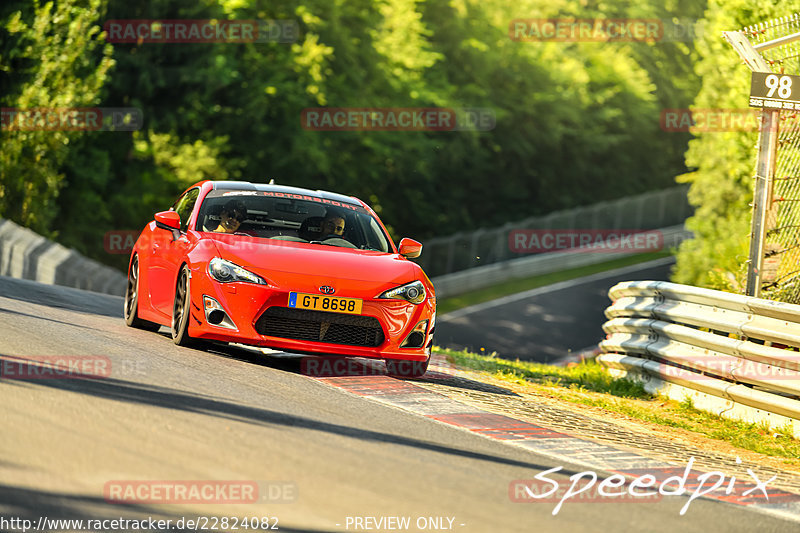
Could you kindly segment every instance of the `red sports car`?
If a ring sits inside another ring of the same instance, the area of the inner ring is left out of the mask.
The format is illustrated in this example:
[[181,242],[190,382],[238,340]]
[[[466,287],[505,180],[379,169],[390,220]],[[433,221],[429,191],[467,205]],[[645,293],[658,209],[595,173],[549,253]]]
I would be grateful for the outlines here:
[[200,339],[246,344],[302,353],[384,358],[389,374],[416,377],[424,375],[430,358],[436,307],[433,285],[418,265],[407,259],[419,256],[423,245],[406,237],[396,248],[376,214],[362,200],[334,193],[268,184],[202,181],[184,192],[169,211],[160,212],[141,232],[130,257],[124,313],[128,326],[155,330],[161,325],[170,327],[175,344],[186,345]]

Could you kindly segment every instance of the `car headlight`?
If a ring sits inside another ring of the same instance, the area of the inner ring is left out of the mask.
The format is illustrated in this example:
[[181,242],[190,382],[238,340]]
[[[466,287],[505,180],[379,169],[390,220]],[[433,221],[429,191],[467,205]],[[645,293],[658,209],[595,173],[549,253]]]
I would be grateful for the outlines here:
[[423,284],[419,281],[415,281],[390,290],[389,290],[381,294],[378,298],[391,299],[400,299],[405,300],[414,304],[420,304],[426,299],[426,292]]
[[212,278],[217,281],[222,283],[235,282],[246,282],[263,285],[267,285],[266,281],[259,276],[231,262],[215,256],[209,263],[208,271]]

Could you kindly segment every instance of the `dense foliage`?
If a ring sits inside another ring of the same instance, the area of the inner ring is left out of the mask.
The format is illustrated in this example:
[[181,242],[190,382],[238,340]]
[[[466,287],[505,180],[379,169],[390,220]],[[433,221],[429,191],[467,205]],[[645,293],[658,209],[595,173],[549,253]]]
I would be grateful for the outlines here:
[[[688,224],[697,238],[682,243],[673,281],[739,292],[744,292],[749,245],[749,238],[758,135],[758,131],[703,132],[690,142],[686,162],[694,171],[680,177],[680,181],[691,183],[690,200],[698,208]],[[696,70],[703,83],[693,107],[703,109],[747,109],[750,90],[750,71],[726,41],[720,38],[720,32],[738,29],[800,11],[800,0],[711,0],[706,15],[705,37],[698,42],[699,59]]]
[[[702,18],[705,5],[692,0],[647,1],[634,6],[622,0],[311,0],[298,2],[254,0],[125,2],[120,0],[66,0],[55,3],[5,2],[0,11],[0,106],[17,108],[82,106],[137,107],[144,113],[144,128],[134,132],[2,132],[3,151],[0,160],[0,216],[11,218],[109,263],[119,259],[104,255],[101,236],[110,229],[139,229],[188,185],[203,178],[263,181],[334,190],[358,196],[374,205],[396,235],[422,238],[491,225],[559,209],[670,186],[685,169],[683,158],[689,134],[662,131],[659,122],[661,109],[688,107],[700,84],[693,72],[695,54],[693,42],[527,42],[510,39],[509,24],[513,19],[560,17]],[[497,117],[496,128],[487,132],[324,132],[302,129],[299,116],[306,107],[490,107]],[[288,19],[297,21],[300,30],[296,42],[219,43],[207,44],[104,43],[101,24],[108,19],[204,19]]]

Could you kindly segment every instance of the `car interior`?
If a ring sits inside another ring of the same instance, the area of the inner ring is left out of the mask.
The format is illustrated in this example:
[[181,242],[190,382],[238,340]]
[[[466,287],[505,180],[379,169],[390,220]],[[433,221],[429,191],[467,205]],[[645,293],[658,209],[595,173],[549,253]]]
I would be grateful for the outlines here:
[[[317,203],[305,201],[267,199],[263,197],[235,196],[235,199],[244,203],[247,210],[247,216],[235,233],[256,237],[295,242],[312,242],[341,247],[367,249],[385,252],[389,252],[389,246],[382,237],[383,233],[371,216],[364,214],[345,212],[345,229],[342,235],[322,238],[322,227],[328,207]],[[196,227],[199,231],[212,232],[219,226],[221,219],[221,212],[225,203],[232,198],[228,196],[207,197],[201,207]]]

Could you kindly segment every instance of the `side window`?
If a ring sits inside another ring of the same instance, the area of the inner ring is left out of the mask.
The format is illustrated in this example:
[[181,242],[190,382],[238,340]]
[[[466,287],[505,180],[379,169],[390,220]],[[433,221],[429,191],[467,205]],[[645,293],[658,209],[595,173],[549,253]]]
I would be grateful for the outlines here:
[[379,251],[385,252],[389,252],[389,246],[384,237],[384,234],[377,222],[371,217],[367,217],[370,223],[370,232],[368,232],[368,242],[370,247]]
[[199,195],[199,188],[195,188],[190,190],[179,199],[173,207],[174,210],[179,214],[181,221],[181,231],[186,231],[188,226],[188,222],[196,202]]

